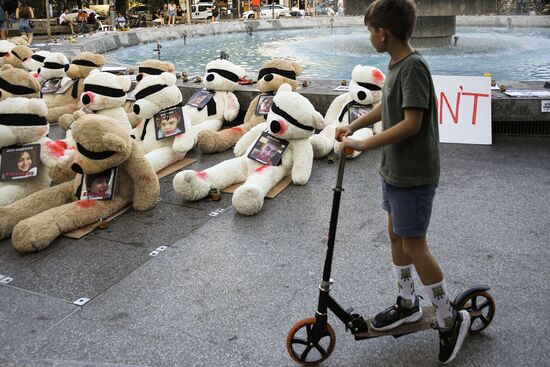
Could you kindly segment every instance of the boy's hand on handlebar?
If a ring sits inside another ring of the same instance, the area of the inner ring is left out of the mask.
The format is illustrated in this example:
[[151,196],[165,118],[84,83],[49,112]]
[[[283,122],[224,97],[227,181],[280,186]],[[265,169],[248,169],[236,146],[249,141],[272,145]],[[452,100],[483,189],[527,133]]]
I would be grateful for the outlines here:
[[363,146],[362,141],[356,140],[349,138],[344,138],[341,145],[341,151],[346,155],[352,155],[354,151],[360,151],[364,150]]
[[343,126],[337,127],[337,128],[335,132],[335,138],[338,142],[342,142],[345,138],[353,133],[353,130],[348,126],[350,125],[345,125],[347,126]]

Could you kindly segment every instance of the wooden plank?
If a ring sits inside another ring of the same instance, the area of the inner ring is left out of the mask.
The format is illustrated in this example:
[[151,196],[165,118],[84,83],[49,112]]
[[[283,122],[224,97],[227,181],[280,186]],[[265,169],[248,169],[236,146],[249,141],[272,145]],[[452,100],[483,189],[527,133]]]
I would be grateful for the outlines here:
[[[287,176],[280,181],[267,193],[266,197],[270,199],[273,199],[287,187],[292,183],[292,181],[291,176]],[[222,190],[222,192],[232,194],[239,187],[244,183],[238,183],[233,185],[232,185]]]

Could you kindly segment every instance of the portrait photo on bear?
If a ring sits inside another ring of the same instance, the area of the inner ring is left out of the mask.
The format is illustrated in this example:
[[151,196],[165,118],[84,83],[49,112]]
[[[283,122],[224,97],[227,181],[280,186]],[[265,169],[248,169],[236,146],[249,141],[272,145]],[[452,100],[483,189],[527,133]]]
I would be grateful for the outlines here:
[[167,109],[161,111],[154,116],[155,129],[156,139],[159,140],[185,132],[185,128],[184,121],[182,106],[178,106]]
[[130,90],[127,93],[126,101],[134,101],[136,100],[135,96],[136,92],[136,83],[132,83]]
[[61,85],[59,89],[54,93],[58,94],[63,94],[69,90],[77,80],[76,79],[72,79],[65,82],[65,83]]
[[271,108],[273,101],[273,95],[261,95],[259,97],[255,112],[256,115],[267,115],[269,112]]
[[28,179],[37,176],[40,162],[40,144],[31,144],[29,145],[6,147],[1,150],[1,155],[0,176],[2,181],[24,179]]
[[368,105],[362,105],[356,104],[351,106],[350,106],[348,110],[348,114],[349,122],[351,122],[368,113],[372,108],[372,106]]
[[251,159],[263,164],[274,166],[280,165],[282,158],[283,151],[290,145],[288,141],[274,137],[267,132],[263,132],[254,145],[248,156]]
[[209,91],[205,89],[201,89],[194,93],[187,103],[185,103],[189,106],[194,107],[200,109],[204,108],[212,98],[213,94]]
[[49,94],[56,93],[59,89],[61,86],[62,78],[55,78],[45,81],[41,89],[41,93],[44,94]]
[[82,175],[81,191],[80,200],[109,200],[113,199],[117,173],[117,168],[115,167],[96,174]]

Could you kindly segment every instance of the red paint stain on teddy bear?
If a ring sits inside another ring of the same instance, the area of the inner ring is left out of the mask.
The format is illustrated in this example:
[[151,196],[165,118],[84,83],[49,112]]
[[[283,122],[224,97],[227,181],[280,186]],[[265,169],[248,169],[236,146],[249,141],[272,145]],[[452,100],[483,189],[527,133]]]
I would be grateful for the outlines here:
[[241,134],[243,131],[243,129],[239,127],[234,127],[230,128],[231,133],[232,132]]
[[275,134],[277,135],[281,135],[285,133],[288,129],[288,126],[284,120],[279,120],[280,127],[280,131]]
[[260,173],[261,172],[265,170],[271,166],[267,165],[263,165],[263,166],[256,168],[255,171],[256,172]]
[[61,141],[56,141],[54,142],[46,142],[46,145],[51,153],[55,155],[58,158],[64,155],[67,148],[67,144],[65,142]]
[[86,199],[84,200],[82,200],[76,201],[76,206],[80,207],[78,208],[87,209],[91,208],[98,205],[96,200]]
[[139,181],[140,180],[144,182],[149,182],[153,181],[153,178],[150,176],[144,175],[140,175],[139,177]]
[[376,83],[382,83],[384,80],[384,75],[381,71],[377,70],[374,70],[372,73],[374,79]]
[[196,173],[196,176],[204,180],[206,180],[208,178],[208,174],[206,172],[202,171]]

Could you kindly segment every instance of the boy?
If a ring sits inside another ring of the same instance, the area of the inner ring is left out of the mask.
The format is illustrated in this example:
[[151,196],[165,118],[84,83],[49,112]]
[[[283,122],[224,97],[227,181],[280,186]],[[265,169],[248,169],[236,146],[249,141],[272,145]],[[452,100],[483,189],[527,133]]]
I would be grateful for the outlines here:
[[[452,307],[440,267],[430,253],[426,239],[432,204],[439,178],[439,166],[437,112],[434,89],[429,69],[423,57],[412,49],[409,42],[416,20],[416,6],[411,0],[376,0],[368,8],[365,17],[365,23],[370,33],[370,40],[377,52],[388,52],[391,57],[382,100],[373,110],[346,126],[336,129],[336,140],[343,141],[342,150],[347,147],[360,151],[382,147],[382,157],[379,171],[382,177],[383,202],[381,207],[388,212],[388,226],[394,270],[398,283],[399,294],[395,305],[379,313],[372,322],[374,330],[388,330],[405,323],[416,322],[423,317],[412,279],[412,270],[414,266],[435,308],[440,341],[439,359],[443,364],[452,361],[460,349],[470,326],[470,316],[466,310],[457,311]],[[356,130],[371,125],[382,119],[384,132],[361,141],[345,138]]]

